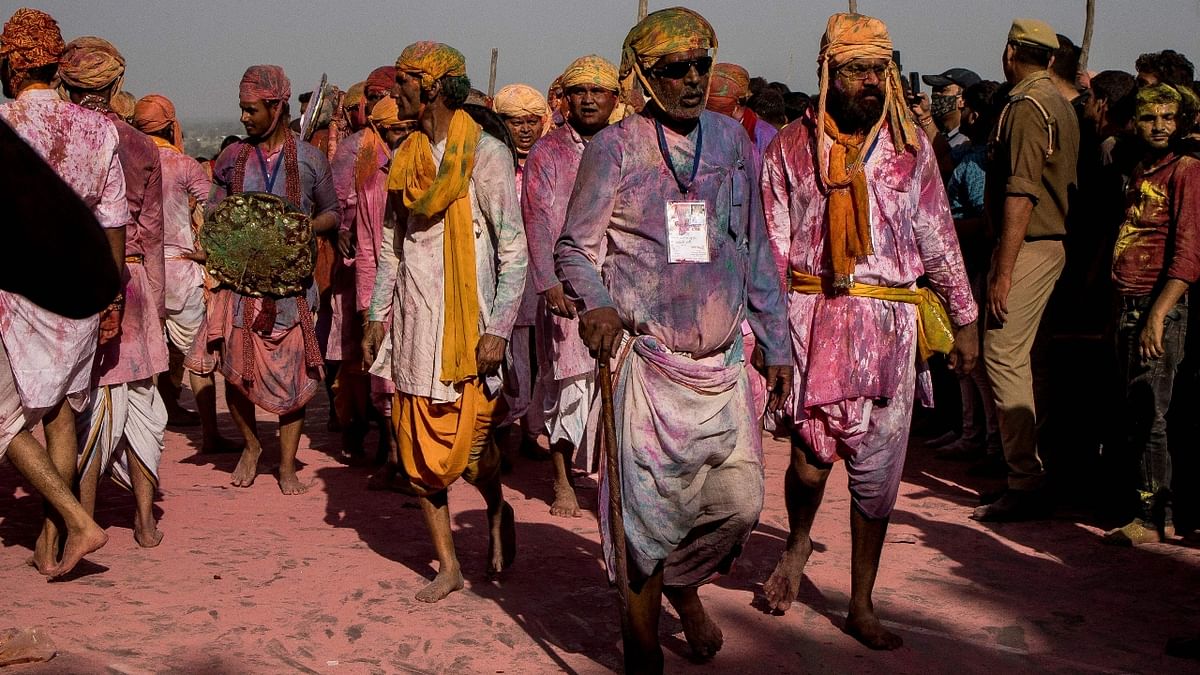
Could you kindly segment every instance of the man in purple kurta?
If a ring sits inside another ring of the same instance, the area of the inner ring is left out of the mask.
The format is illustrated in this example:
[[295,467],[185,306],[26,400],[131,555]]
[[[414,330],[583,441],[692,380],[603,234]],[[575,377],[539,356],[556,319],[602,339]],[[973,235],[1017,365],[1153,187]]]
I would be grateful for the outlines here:
[[153,378],[168,369],[168,354],[162,326],[166,316],[161,167],[157,147],[151,139],[122,120],[108,105],[124,74],[125,61],[115,47],[99,37],[81,37],[67,44],[58,73],[72,102],[104,114],[115,124],[119,139],[117,150],[125,176],[127,204],[133,221],[126,227],[125,258],[127,278],[124,290],[125,302],[118,338],[101,346],[96,356],[89,407],[77,428],[80,445],[80,500],[89,511],[94,509],[99,477],[105,473],[134,494],[136,504],[134,536],[141,547],[156,547],[163,537],[157,529],[152,507],[168,415]]
[[896,499],[907,446],[912,403],[918,388],[924,403],[932,404],[929,372],[918,363],[921,317],[930,306],[918,306],[917,277],[925,276],[947,304],[950,319],[958,329],[950,362],[969,372],[978,351],[974,304],[942,183],[929,142],[915,128],[903,108],[903,96],[885,25],[876,19],[851,13],[832,16],[821,47],[822,91],[819,110],[786,127],[770,145],[764,161],[762,186],[766,217],[779,275],[789,285],[788,312],[795,369],[794,386],[784,410],[793,428],[792,464],[784,480],[791,530],[787,549],[764,589],[773,610],[785,612],[795,598],[812,545],[809,534],[834,459],[845,458],[851,495],[852,591],[846,631],[873,649],[896,649],[901,638],[885,630],[874,613],[871,596],[889,517]]
[[[247,444],[231,477],[231,485],[248,488],[256,478],[262,446],[257,436],[254,405],[279,415],[281,455],[278,486],[286,494],[300,494],[308,489],[296,476],[295,459],[304,418],[304,408],[322,382],[322,362],[312,322],[312,310],[317,300],[316,287],[311,282],[300,294],[274,299],[253,298],[223,287],[215,291],[185,366],[194,372],[209,374],[219,367],[225,380],[229,409]],[[270,65],[251,66],[243,76],[239,92],[242,122],[249,138],[228,147],[215,162],[209,208],[215,208],[227,195],[254,191],[276,194],[310,217],[314,235],[335,229],[341,216],[328,160],[317,148],[301,140],[289,130],[288,100],[291,94],[290,83],[281,67]]]
[[554,270],[554,245],[562,230],[568,204],[584,149],[593,136],[606,126],[618,99],[619,85],[616,67],[599,56],[585,56],[572,63],[559,79],[570,112],[568,122],[539,140],[530,151],[524,166],[522,210],[530,256],[530,276],[526,288],[540,296],[537,335],[538,370],[543,397],[533,405],[543,405],[555,472],[555,499],[550,511],[554,516],[581,517],[569,470],[574,457],[574,466],[588,473],[597,472],[596,458],[586,434],[595,388],[596,363],[580,336],[575,306],[567,300]]
[[[734,119],[703,110],[717,37],[708,21],[691,10],[676,8],[652,13],[631,30],[625,41],[620,72],[630,86],[636,77],[651,98],[643,111],[599,131],[584,151],[555,254],[556,270],[567,292],[579,305],[582,338],[599,358],[614,358],[614,415],[625,542],[611,540],[607,509],[601,509],[606,554],[623,545],[629,556],[624,652],[627,671],[661,672],[662,656],[657,623],[664,594],[679,612],[685,635],[697,659],[712,658],[722,646],[722,632],[703,608],[697,589],[729,569],[758,519],[764,495],[761,436],[751,394],[741,326],[747,317],[757,334],[776,402],[791,385],[783,299],[763,221],[751,141]],[[611,486],[602,474],[602,505]]]
[[[6,455],[63,519],[46,517],[31,563],[42,573],[54,577],[70,571],[84,555],[103,546],[108,538],[72,494],[76,457],[74,414],[84,407],[98,338],[112,339],[118,301],[103,313],[109,323],[101,333],[99,316],[74,321],[39,307],[21,295],[0,290],[0,455]],[[64,101],[51,88],[64,45],[55,19],[38,10],[20,9],[5,24],[0,39],[0,78],[5,96],[17,100],[0,105],[0,117],[74,190],[105,230],[115,264],[123,267],[124,229],[130,220],[121,165],[117,153],[118,135],[112,124],[101,115]],[[29,431],[40,421],[45,425],[46,447],[42,447]]]

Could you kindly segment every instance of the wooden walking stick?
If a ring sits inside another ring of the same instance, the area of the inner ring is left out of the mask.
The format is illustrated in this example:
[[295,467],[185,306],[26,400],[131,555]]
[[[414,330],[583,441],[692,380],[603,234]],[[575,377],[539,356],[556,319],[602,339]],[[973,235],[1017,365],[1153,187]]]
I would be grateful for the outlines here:
[[647,16],[648,12],[648,0],[639,0],[638,19],[639,24]]
[[1085,27],[1082,41],[1078,68],[1081,73],[1086,72],[1093,33],[1095,14],[1095,0],[1087,0],[1086,5],[1086,14]]
[[852,14],[857,14],[857,0],[849,0],[849,12]]
[[629,585],[620,475],[619,456],[616,440],[616,430],[612,382],[608,355],[602,355],[598,360],[598,377],[600,385],[602,408],[601,412],[608,487],[608,514],[610,539],[612,543],[615,571],[614,575],[617,589],[621,614],[622,635],[626,634]]
[[488,90],[487,94],[489,99],[493,99],[495,92],[495,87],[497,71],[498,53],[498,48],[492,48],[491,53],[490,73],[489,80]]

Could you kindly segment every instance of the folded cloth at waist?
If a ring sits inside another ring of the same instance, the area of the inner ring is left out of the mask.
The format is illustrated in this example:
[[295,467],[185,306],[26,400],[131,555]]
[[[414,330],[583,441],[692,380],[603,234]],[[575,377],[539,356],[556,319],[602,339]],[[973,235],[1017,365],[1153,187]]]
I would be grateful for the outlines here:
[[133,254],[125,256],[125,262],[128,264],[144,264],[145,256],[141,254]]
[[918,328],[918,354],[921,360],[927,360],[935,353],[948,354],[954,347],[954,330],[941,298],[930,288],[913,289],[876,286],[853,281],[848,289],[834,289],[832,280],[827,280],[793,270],[791,274],[791,290],[797,293],[835,295],[841,293],[854,296],[916,305]]

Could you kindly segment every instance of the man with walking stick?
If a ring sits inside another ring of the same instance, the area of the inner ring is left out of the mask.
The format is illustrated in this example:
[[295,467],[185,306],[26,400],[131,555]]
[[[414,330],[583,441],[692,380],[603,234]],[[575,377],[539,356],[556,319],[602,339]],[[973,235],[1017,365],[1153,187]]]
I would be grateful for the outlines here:
[[631,30],[624,43],[620,71],[623,88],[639,81],[651,100],[643,111],[599,132],[585,150],[556,254],[557,274],[581,310],[581,335],[591,350],[611,363],[613,445],[618,481],[604,481],[604,494],[617,493],[623,506],[624,542],[612,539],[605,513],[605,549],[611,561],[623,542],[628,564],[609,571],[621,587],[628,583],[623,605],[625,664],[628,672],[661,672],[663,658],[657,630],[663,594],[678,611],[690,646],[699,658],[712,658],[722,645],[721,632],[700,603],[698,587],[729,568],[758,519],[764,495],[761,438],[752,401],[740,326],[747,318],[755,331],[771,391],[770,408],[790,386],[791,372],[780,278],[776,276],[764,225],[750,140],[735,120],[703,110],[717,40],[710,23],[693,11],[676,8],[652,13]]

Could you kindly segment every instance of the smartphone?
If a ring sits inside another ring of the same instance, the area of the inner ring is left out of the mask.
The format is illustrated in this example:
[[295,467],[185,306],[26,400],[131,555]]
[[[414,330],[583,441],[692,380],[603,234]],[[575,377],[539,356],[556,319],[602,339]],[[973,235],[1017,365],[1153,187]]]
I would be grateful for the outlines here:
[[920,102],[921,86],[921,79],[919,73],[915,71],[910,71],[908,78],[909,89],[907,97],[907,101],[910,106],[916,105]]

